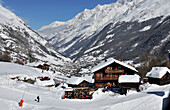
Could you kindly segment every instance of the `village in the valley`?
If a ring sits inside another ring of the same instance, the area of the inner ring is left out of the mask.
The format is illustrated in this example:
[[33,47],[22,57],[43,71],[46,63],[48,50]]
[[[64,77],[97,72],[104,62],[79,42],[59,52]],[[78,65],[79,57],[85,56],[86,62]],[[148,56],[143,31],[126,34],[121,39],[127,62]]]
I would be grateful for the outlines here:
[[47,85],[51,83],[47,83],[49,81],[51,81],[49,76],[43,76],[43,72],[48,71],[50,67],[50,65],[46,64],[35,66],[36,67],[40,69],[42,69],[42,76],[39,77],[34,81],[37,82],[37,80],[42,83],[46,81],[46,86],[54,86],[56,87],[60,85],[64,90],[65,92],[61,98],[64,99],[92,99],[93,97],[93,93],[97,90],[101,88],[103,93],[105,92],[112,91],[113,93],[117,93],[122,95],[126,95],[129,90],[137,91],[138,92],[143,91],[143,89],[147,89],[142,85],[148,84],[152,84],[163,85],[170,84],[170,69],[167,68],[169,67],[152,67],[151,71],[150,71],[143,77],[140,76],[138,71],[134,66],[129,63],[128,64],[122,61],[117,60],[113,58],[109,58],[107,59],[102,61],[91,69],[90,72],[78,77],[74,76],[70,76],[56,75],[53,80],[54,80],[54,85]]
[[[10,87],[11,79],[18,82],[22,82],[35,85],[36,91],[39,92],[35,97],[35,101],[40,103],[44,100],[42,95],[40,95],[42,91],[40,88],[45,87],[50,92],[54,92],[56,95],[56,91],[54,91],[54,87],[57,91],[57,100],[69,100],[77,102],[78,100],[83,101],[88,101],[86,100],[93,101],[98,97],[104,98],[106,96],[99,96],[102,94],[108,94],[113,96],[111,97],[122,97],[120,96],[128,97],[129,95],[134,97],[140,95],[136,93],[144,93],[148,89],[152,89],[146,94],[154,94],[158,95],[165,94],[163,91],[155,90],[153,92],[154,86],[152,85],[158,85],[159,88],[164,87],[165,91],[169,88],[170,80],[170,70],[166,67],[154,67],[143,77],[141,77],[138,71],[135,66],[129,63],[122,61],[117,60],[113,58],[109,58],[100,62],[95,66],[90,69],[90,71],[84,70],[84,74],[80,76],[67,76],[54,72],[56,71],[52,71],[51,72],[52,68],[49,64],[41,62],[42,63],[31,63],[24,65],[23,62],[19,68],[27,68],[27,67],[36,69],[35,71],[40,72],[35,77],[31,77],[28,75],[24,76],[16,72],[17,70],[13,71],[16,75],[12,75],[10,70],[8,71],[2,62],[0,65],[4,70],[10,72],[4,75],[9,78],[7,86]],[[27,86],[24,90],[24,93],[21,93],[22,97],[19,103],[19,106],[23,106],[25,102],[23,101],[28,100],[24,97],[31,87]],[[19,67],[16,65],[8,64],[12,70]],[[164,103],[164,108],[168,105]],[[23,71],[28,71],[27,69]]]

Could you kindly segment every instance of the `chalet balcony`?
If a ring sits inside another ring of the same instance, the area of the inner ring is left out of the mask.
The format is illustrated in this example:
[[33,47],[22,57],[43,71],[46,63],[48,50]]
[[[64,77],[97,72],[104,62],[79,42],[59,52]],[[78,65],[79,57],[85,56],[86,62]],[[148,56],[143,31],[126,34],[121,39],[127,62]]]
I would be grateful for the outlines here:
[[120,70],[116,69],[114,70],[110,69],[106,69],[105,72],[106,73],[124,73],[124,70]]
[[118,80],[118,77],[97,77],[94,79],[99,80]]

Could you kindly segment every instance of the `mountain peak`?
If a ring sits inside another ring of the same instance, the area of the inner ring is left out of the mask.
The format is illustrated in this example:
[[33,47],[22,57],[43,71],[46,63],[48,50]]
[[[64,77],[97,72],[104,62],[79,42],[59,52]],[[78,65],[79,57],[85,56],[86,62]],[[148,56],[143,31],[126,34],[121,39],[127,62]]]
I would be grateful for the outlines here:
[[54,22],[53,22],[50,24],[42,27],[37,31],[40,31],[50,28],[56,27],[62,25],[66,24],[64,23],[66,22],[56,21]]
[[125,3],[134,1],[136,0],[118,0],[119,3],[125,4]]

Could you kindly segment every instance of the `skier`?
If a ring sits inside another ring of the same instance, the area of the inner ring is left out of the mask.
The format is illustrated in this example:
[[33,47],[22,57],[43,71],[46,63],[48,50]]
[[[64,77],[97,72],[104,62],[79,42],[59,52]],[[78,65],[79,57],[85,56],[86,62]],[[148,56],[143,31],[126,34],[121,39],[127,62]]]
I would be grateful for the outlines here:
[[22,107],[23,105],[24,100],[22,98],[21,101],[19,103],[19,107]]
[[40,97],[38,95],[37,97],[37,102],[41,101],[40,100]]

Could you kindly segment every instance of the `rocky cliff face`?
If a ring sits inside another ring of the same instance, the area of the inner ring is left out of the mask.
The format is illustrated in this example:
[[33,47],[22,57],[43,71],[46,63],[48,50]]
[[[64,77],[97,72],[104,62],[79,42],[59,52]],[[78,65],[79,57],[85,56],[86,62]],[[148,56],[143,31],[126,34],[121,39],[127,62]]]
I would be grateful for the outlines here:
[[[162,56],[167,55],[170,48],[170,16],[169,16],[164,19],[162,19],[162,17],[153,18],[146,21],[140,22],[140,23],[136,21],[134,22],[124,22],[113,24],[112,23],[108,25],[100,32],[92,38],[91,38],[87,48],[90,48],[80,54],[81,58],[80,59],[84,58],[84,59],[88,60],[92,60],[97,58],[99,59],[103,59],[109,57],[116,57],[117,59],[138,61],[142,54],[143,53],[148,53],[148,55],[153,56],[151,55]],[[94,44],[92,45],[89,44]]]

